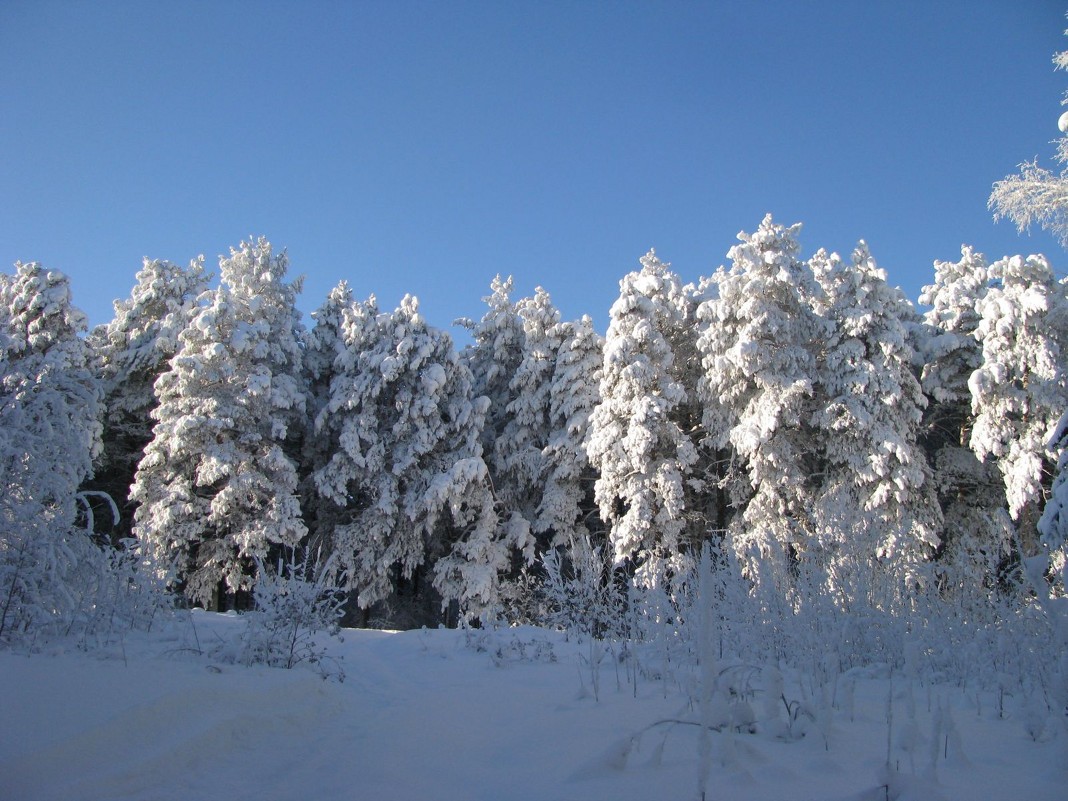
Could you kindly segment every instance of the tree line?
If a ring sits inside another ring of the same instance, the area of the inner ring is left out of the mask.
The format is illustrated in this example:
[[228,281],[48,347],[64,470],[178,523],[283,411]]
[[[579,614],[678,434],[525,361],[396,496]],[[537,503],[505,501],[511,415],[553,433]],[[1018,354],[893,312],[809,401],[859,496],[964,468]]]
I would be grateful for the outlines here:
[[221,259],[216,283],[200,258],[185,266],[147,259],[111,322],[88,331],[63,274],[22,262],[0,280],[0,447],[5,491],[0,506],[0,638],[60,618],[120,555],[183,602],[218,609],[247,605],[257,580],[281,560],[302,560],[320,580],[347,592],[350,621],[412,627],[451,618],[529,617],[541,586],[578,565],[599,564],[602,586],[669,587],[712,546],[750,591],[773,592],[790,604],[815,589],[839,608],[900,609],[919,591],[948,597],[1000,592],[1015,563],[1043,554],[1062,566],[1068,496],[1060,468],[1066,444],[1068,289],[1041,255],[989,261],[966,246],[957,262],[937,262],[916,308],[886,277],[862,241],[847,259],[823,250],[802,259],[798,226],[781,226],[768,217],[728,252],[729,265],[688,285],[651,250],[623,280],[604,337],[587,317],[564,322],[545,290],[514,300],[511,279],[494,279],[481,320],[464,320],[472,342],[458,351],[449,334],[426,323],[413,296],[387,311],[340,282],[304,327],[286,258],[263,239],[242,243]]

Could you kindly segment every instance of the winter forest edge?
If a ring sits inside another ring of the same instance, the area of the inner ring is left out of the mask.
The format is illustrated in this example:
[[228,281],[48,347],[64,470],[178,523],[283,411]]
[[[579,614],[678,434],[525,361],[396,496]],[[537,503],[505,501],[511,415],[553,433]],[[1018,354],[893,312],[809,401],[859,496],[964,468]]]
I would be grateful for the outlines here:
[[132,570],[125,580],[171,592],[175,601],[216,609],[252,607],[258,578],[282,570],[345,592],[349,620],[405,627],[438,624],[450,607],[464,619],[549,623],[578,582],[625,607],[627,588],[676,592],[691,581],[704,548],[744,594],[765,594],[794,613],[826,603],[840,612],[908,616],[923,602],[1027,608],[1039,585],[1059,597],[1064,538],[1058,460],[1068,390],[1060,353],[1068,333],[1068,287],[1041,256],[988,262],[965,246],[960,262],[936,264],[923,316],[889,283],[862,242],[848,260],[822,251],[801,261],[797,226],[783,227],[768,217],[729,252],[731,266],[688,286],[651,251],[624,280],[604,339],[587,318],[563,323],[545,291],[513,302],[509,280],[494,279],[483,319],[466,322],[474,343],[458,353],[448,335],[425,324],[412,297],[385,313],[340,282],[303,330],[284,260],[264,239],[243,243],[220,262],[219,288],[210,289],[202,260],[184,267],[146,259],[130,299],[116,303],[116,318],[86,335],[63,275],[26,263],[4,279],[6,516],[4,640],[71,623],[94,607],[113,570]]
[[[33,651],[52,638],[74,637],[86,647],[190,607],[243,612],[257,629],[242,642],[247,660],[292,666],[297,635],[276,635],[287,624],[322,632],[344,625],[398,628],[529,623],[608,641],[665,641],[707,666],[710,648],[762,664],[821,665],[827,653],[843,666],[885,663],[990,686],[1012,685],[1043,699],[1051,721],[1063,729],[1068,697],[1068,287],[1043,256],[988,258],[965,246],[958,262],[937,262],[917,308],[892,284],[862,241],[847,258],[821,250],[802,258],[799,225],[783,226],[769,216],[728,251],[728,265],[689,285],[651,250],[623,280],[603,337],[588,318],[564,322],[545,291],[514,300],[511,279],[494,279],[481,320],[463,320],[473,343],[459,351],[448,334],[427,324],[411,296],[389,311],[340,282],[304,327],[286,257],[263,238],[242,242],[210,274],[202,258],[184,266],[147,259],[111,322],[88,331],[63,274],[29,262],[0,277],[0,447],[5,491],[0,506],[0,646]],[[1067,235],[1068,178],[1029,163],[994,187],[990,208],[1023,228],[1036,224]],[[1068,164],[1068,134],[1056,157]]]

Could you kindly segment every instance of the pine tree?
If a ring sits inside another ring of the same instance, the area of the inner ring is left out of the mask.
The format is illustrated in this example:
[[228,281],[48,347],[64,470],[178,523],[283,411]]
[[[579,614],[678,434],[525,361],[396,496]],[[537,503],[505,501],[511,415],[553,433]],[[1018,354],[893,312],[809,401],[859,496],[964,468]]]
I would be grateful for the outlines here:
[[284,283],[288,259],[275,254],[263,238],[231,250],[230,258],[220,259],[220,285],[179,336],[179,347],[167,370],[155,384],[158,400],[153,437],[138,468],[130,498],[138,504],[134,530],[148,556],[161,572],[171,571],[191,602],[217,606],[220,592],[248,592],[254,581],[254,561],[266,557],[273,546],[296,546],[306,533],[296,492],[298,479],[289,439],[306,407],[301,375],[300,320],[294,304],[298,285]]
[[516,576],[522,565],[531,563],[535,555],[536,543],[531,528],[544,486],[545,464],[542,452],[547,440],[546,422],[550,376],[558,345],[553,334],[559,315],[546,291],[539,287],[534,297],[511,302],[513,280],[497,276],[491,284],[491,295],[482,298],[489,308],[477,324],[467,320],[459,321],[472,332],[474,343],[464,350],[463,358],[472,373],[475,395],[485,397],[489,402],[481,436],[482,446],[490,484],[496,503],[496,513],[501,531],[486,540],[508,541],[516,546],[513,561],[503,573],[510,578]]
[[819,358],[820,371],[815,396],[819,403],[814,419],[824,475],[814,508],[815,531],[809,549],[827,572],[830,588],[845,602],[864,600],[877,605],[893,600],[902,579],[914,580],[937,546],[942,520],[925,455],[918,441],[925,399],[913,371],[914,356],[908,328],[918,316],[899,289],[891,288],[862,241],[847,264],[834,255],[817,254],[811,264],[822,289],[822,316],[834,325]]
[[81,594],[92,585],[101,562],[99,552],[84,529],[76,525],[79,484],[92,474],[92,458],[99,450],[99,382],[89,367],[87,350],[79,335],[86,327],[85,316],[72,305],[69,281],[62,273],[45,270],[35,263],[16,263],[16,275],[0,280],[0,476],[4,490],[0,495],[0,640],[52,622],[68,622],[79,607]]
[[[1052,410],[1048,404],[1058,404],[1056,385],[1064,382],[1053,380],[1049,355],[1060,356],[1065,328],[1061,308],[1065,291],[1062,283],[1054,292],[1044,258],[1015,258],[996,263],[991,276],[998,288],[991,302],[982,304],[984,321],[976,335],[983,344],[984,355],[994,362],[976,371],[972,382],[973,406],[983,417],[972,437],[973,448],[980,457],[995,455],[1005,479],[1009,511],[1015,521],[1024,516],[1022,534],[1026,553],[1036,547],[1029,540],[1040,488],[1052,457],[1057,463],[1054,491],[1038,525],[1047,543],[1060,541],[1064,478],[1063,427],[1055,426],[1047,432],[1047,453],[1042,454],[1037,437]],[[995,183],[988,204],[998,218],[1008,217],[1022,233],[1035,223],[1059,237],[1062,244],[1068,245],[1068,168],[1056,174],[1038,165],[1037,160],[1020,165],[1020,173]],[[1021,331],[1015,346],[1008,344],[1011,327],[1026,318],[1030,323],[1045,312],[1058,329],[1043,340],[1042,333]],[[1068,111],[1059,118],[1056,161],[1068,165]],[[1002,356],[1010,348],[1038,358],[1033,370]],[[1068,51],[1053,54],[1055,69],[1068,69]],[[998,407],[1009,418],[1000,424],[994,420]],[[1011,380],[1012,387],[996,387],[993,382]],[[1029,305],[1020,310],[1011,308],[1020,299]],[[1031,424],[1021,418],[1027,413]],[[1061,103],[1068,104],[1068,92]],[[1068,408],[1061,401],[1060,412]],[[1019,438],[1013,441],[1014,429]]]
[[526,563],[534,557],[534,537],[521,534],[524,527],[529,531],[537,522],[537,510],[544,496],[548,467],[544,451],[549,442],[552,378],[560,346],[559,314],[546,291],[538,286],[534,297],[520,300],[515,308],[523,327],[521,358],[508,384],[507,417],[502,431],[495,441],[490,462],[495,494],[502,514],[506,517],[516,534],[523,537]]
[[[330,292],[321,307],[311,315],[316,324],[304,336],[304,356],[303,360],[310,402],[309,417],[314,420],[329,401],[330,385],[337,368],[338,361],[346,356],[344,336],[345,313],[353,307],[354,301],[351,289],[346,281],[341,281]],[[368,302],[371,308],[376,308],[373,296]]]
[[332,456],[314,475],[317,489],[348,517],[334,526],[330,545],[347,588],[356,590],[359,607],[366,608],[395,594],[399,579],[418,583],[429,567],[434,569],[433,585],[444,601],[458,601],[470,614],[483,614],[497,602],[498,574],[508,566],[510,544],[497,536],[497,520],[479,440],[486,400],[472,398],[470,373],[457,356],[449,335],[427,325],[414,298],[406,297],[394,313],[371,315],[368,303],[345,312],[345,354],[331,387],[330,399],[316,421],[316,433],[337,442]]
[[811,535],[809,515],[817,485],[818,463],[811,424],[818,345],[830,331],[813,310],[813,299],[818,290],[808,264],[798,259],[797,225],[786,228],[773,222],[768,214],[754,234],[739,233],[740,242],[727,253],[733,264],[729,270],[721,269],[711,278],[707,298],[697,310],[704,329],[698,343],[704,373],[700,386],[707,445],[717,451],[728,449],[733,471],[723,476],[722,483],[730,487],[730,502],[741,511],[730,520],[730,544],[755,579],[759,562],[767,563],[761,573],[782,582]]
[[968,414],[958,407],[971,405],[968,382],[972,373],[982,365],[982,351],[974,335],[980,320],[976,307],[988,290],[988,266],[984,256],[968,246],[962,246],[960,262],[935,261],[935,283],[924,287],[919,299],[921,304],[931,307],[923,316],[932,334],[926,339],[922,377],[924,391],[940,404],[955,404],[943,410],[945,414],[955,413],[952,420],[939,425],[952,428],[945,433],[947,438],[963,441],[962,431],[969,428],[967,421]]
[[[304,519],[310,530],[309,546],[313,559],[328,559],[333,527],[345,512],[334,503],[319,493],[315,485],[314,475],[324,467],[338,447],[339,418],[331,418],[326,409],[330,401],[333,382],[355,363],[355,354],[350,351],[345,339],[345,315],[361,314],[373,324],[378,312],[374,296],[362,304],[357,304],[347,283],[342,280],[330,293],[318,310],[311,315],[316,324],[304,336],[303,364],[308,394],[306,424],[302,429],[300,484]],[[361,339],[356,347],[364,347],[368,344]]]
[[980,459],[994,458],[1003,477],[1009,513],[1018,525],[1024,556],[1032,555],[1037,548],[1034,529],[1059,455],[1046,449],[1068,404],[1068,377],[1064,365],[1065,348],[1068,343],[1068,301],[1065,284],[1056,282],[1048,262],[1042,256],[1013,256],[990,265],[990,288],[977,306],[980,319],[975,334],[983,349],[983,365],[972,374],[969,383],[975,420],[970,439],[972,449]]
[[939,570],[944,591],[968,592],[988,586],[1008,550],[1013,527],[1006,512],[1001,476],[993,462],[982,463],[968,445],[973,422],[969,381],[973,372],[982,366],[982,348],[975,336],[980,320],[976,305],[987,295],[989,266],[983,256],[965,245],[959,262],[935,261],[935,283],[924,287],[919,302],[932,308],[924,314],[922,386],[930,402],[923,421],[924,441],[934,468],[934,478],[944,518],[939,558]]
[[478,323],[465,319],[456,321],[471,332],[474,342],[463,350],[462,358],[472,375],[474,396],[486,396],[489,405],[482,434],[483,449],[492,472],[497,439],[501,437],[510,417],[508,407],[513,399],[511,382],[522,361],[524,340],[523,321],[510,298],[513,287],[513,278],[502,279],[498,274],[491,283],[491,294],[482,299],[489,308]]
[[196,311],[198,300],[206,289],[210,276],[205,273],[202,256],[185,268],[163,261],[145,259],[129,299],[114,303],[115,317],[109,324],[94,329],[88,341],[100,366],[104,394],[103,451],[98,459],[94,479],[85,486],[90,490],[107,493],[122,511],[122,518],[111,532],[115,542],[131,533],[133,512],[126,502],[138,464],[152,435],[151,413],[156,406],[154,383],[167,367],[178,346],[178,337]]
[[560,343],[552,374],[547,425],[548,441],[543,450],[546,471],[544,487],[533,525],[534,532],[539,535],[551,535],[546,547],[557,547],[580,542],[591,535],[587,521],[590,512],[595,509],[592,492],[596,477],[586,452],[585,443],[590,431],[590,419],[600,400],[600,383],[603,366],[604,340],[594,331],[592,320],[585,316],[578,321],[558,324],[555,336]]
[[[996,182],[988,201],[989,208],[995,212],[995,219],[1009,218],[1022,234],[1035,223],[1057,236],[1063,245],[1068,245],[1068,112],[1059,117],[1058,126],[1062,135],[1057,142],[1056,160],[1065,167],[1058,175],[1038,165],[1037,160],[1020,164],[1020,173]],[[1068,51],[1054,53],[1053,62],[1056,69],[1068,69]],[[1061,103],[1068,104],[1068,92]]]
[[684,287],[675,273],[651,251],[640,260],[642,270],[628,274],[620,283],[620,296],[611,308],[600,387],[601,401],[590,417],[587,450],[591,465],[599,472],[594,491],[602,519],[611,526],[609,534],[616,564],[630,560],[636,568],[636,580],[647,585],[657,585],[667,573],[681,569],[695,560],[704,532],[704,525],[689,518],[696,495],[704,488],[695,469],[699,459],[692,423],[692,401],[686,379],[690,360],[685,357],[693,334],[694,297],[692,287]]

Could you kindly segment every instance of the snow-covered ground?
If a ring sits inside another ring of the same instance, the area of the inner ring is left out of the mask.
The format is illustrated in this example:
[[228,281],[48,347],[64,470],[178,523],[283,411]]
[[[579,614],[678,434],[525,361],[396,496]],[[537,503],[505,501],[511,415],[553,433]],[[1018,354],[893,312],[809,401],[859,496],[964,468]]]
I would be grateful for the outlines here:
[[[436,801],[691,799],[699,798],[699,729],[684,678],[638,677],[636,692],[627,666],[612,649],[601,654],[560,634],[528,628],[489,632],[344,630],[344,642],[331,645],[346,679],[325,681],[313,670],[246,667],[193,652],[233,637],[241,619],[198,613],[151,636],[131,634],[102,653],[52,646],[40,655],[0,654],[0,798],[21,801],[256,799],[432,799]],[[1068,797],[1068,762],[1062,737],[1028,734],[1027,699],[998,697],[969,687],[932,686],[872,668],[838,678],[829,715],[809,700],[817,721],[798,716],[808,731],[798,739],[787,737],[785,711],[773,724],[762,672],[738,670],[756,718],[753,732],[711,733],[707,747],[707,799],[871,799],[1015,799],[1061,801]],[[804,702],[805,694],[788,673],[784,693],[790,703]],[[893,770],[887,784],[888,742]]]

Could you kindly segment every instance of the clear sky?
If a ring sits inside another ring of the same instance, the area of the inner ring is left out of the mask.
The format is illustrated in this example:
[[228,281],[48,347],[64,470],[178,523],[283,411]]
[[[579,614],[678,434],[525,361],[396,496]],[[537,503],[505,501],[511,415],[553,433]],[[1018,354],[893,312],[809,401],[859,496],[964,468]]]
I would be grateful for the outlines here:
[[1052,70],[1052,52],[1068,48],[1066,3],[1047,0],[909,0],[642,2],[142,2],[2,0],[0,15],[0,263],[35,260],[71,275],[76,300],[95,324],[110,320],[112,299],[127,296],[144,255],[183,263],[202,252],[211,265],[241,239],[261,234],[289,252],[293,273],[307,275],[300,308],[312,312],[340,278],[389,309],[407,292],[418,296],[428,320],[446,328],[456,316],[481,316],[489,282],[497,272],[516,276],[516,298],[544,285],[568,319],[589,312],[602,333],[621,278],[651,246],[688,281],[722,265],[739,229],[753,231],[767,211],[782,223],[801,222],[804,256],[822,247],[846,254],[864,238],[878,261],[913,300],[933,276],[933,259],[957,260],[963,242],[992,256],[1044,251],[1063,275],[1066,253],[1042,231],[1020,237],[1008,221],[995,224],[985,205],[992,183],[1036,156],[1049,167],[1068,74]]

